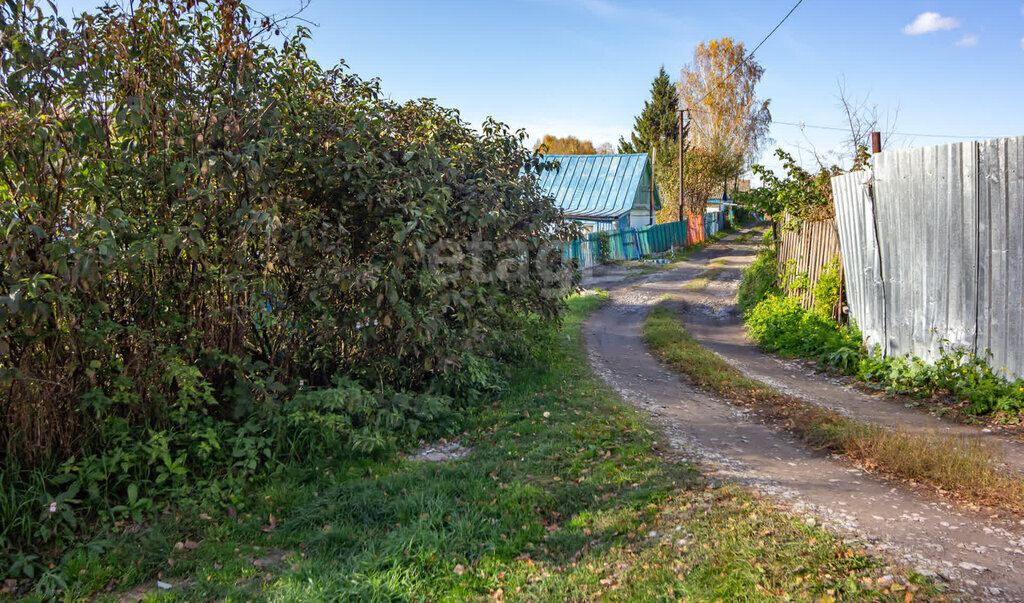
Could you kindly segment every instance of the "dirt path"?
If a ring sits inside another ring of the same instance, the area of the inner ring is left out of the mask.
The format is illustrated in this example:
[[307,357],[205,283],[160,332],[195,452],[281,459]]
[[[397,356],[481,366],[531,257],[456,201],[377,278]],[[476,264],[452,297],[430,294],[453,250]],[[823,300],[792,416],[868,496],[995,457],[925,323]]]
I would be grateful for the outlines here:
[[747,376],[756,379],[792,396],[856,419],[882,426],[899,425],[906,431],[922,433],[939,432],[953,436],[977,437],[1002,450],[1003,460],[1008,465],[1024,473],[1024,444],[999,435],[998,429],[986,428],[944,420],[935,415],[905,406],[907,399],[883,394],[872,395],[850,385],[850,380],[832,377],[816,372],[803,361],[782,359],[762,352],[747,340],[741,319],[735,305],[737,283],[742,270],[756,251],[756,244],[733,245],[731,260],[726,260],[727,270],[702,290],[683,292],[691,310],[684,314],[685,329],[703,346],[715,352]]
[[690,295],[681,285],[707,270],[712,261],[721,260],[726,268],[699,298],[690,297],[692,308],[712,334],[715,320],[728,319],[732,305],[726,292],[734,289],[741,270],[753,257],[754,245],[732,245],[735,234],[670,270],[647,275],[610,290],[611,300],[585,324],[585,337],[594,370],[631,403],[651,413],[664,427],[672,445],[710,465],[717,473],[756,487],[861,543],[868,549],[892,556],[925,574],[934,574],[951,581],[975,597],[991,600],[1024,600],[1024,542],[1024,526],[1013,520],[989,517],[956,507],[938,498],[862,472],[846,463],[806,449],[788,434],[771,429],[743,411],[685,385],[649,354],[642,338],[642,323],[649,310],[667,293]]

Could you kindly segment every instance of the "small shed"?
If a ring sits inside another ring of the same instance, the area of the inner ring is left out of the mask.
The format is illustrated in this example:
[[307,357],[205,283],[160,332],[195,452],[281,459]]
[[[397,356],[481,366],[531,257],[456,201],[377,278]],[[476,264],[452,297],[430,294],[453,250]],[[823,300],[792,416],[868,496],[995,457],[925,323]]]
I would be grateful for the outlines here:
[[558,161],[558,169],[545,171],[541,174],[540,185],[552,197],[568,218],[582,222],[591,232],[642,227],[655,224],[655,213],[661,208],[660,195],[652,173],[652,166],[647,153],[606,155],[546,155],[545,159]]

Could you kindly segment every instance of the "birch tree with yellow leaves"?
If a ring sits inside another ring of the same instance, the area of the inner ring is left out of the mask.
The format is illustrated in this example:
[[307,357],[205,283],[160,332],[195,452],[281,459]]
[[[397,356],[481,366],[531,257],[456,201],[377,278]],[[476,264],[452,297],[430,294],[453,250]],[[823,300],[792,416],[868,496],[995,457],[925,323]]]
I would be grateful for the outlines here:
[[755,88],[765,70],[756,62],[746,57],[744,45],[726,37],[702,43],[695,48],[692,62],[682,68],[679,86],[680,106],[689,110],[691,145],[708,150],[721,158],[722,173],[718,175],[722,182],[738,176],[768,140],[767,134],[771,119],[769,101],[757,98]]

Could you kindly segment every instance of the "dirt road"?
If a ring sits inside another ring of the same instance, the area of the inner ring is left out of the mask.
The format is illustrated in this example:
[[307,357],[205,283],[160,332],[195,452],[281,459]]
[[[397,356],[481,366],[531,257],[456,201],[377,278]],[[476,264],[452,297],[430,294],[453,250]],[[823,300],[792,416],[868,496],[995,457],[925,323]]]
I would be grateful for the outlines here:
[[[948,579],[974,599],[1024,601],[1024,522],[960,508],[932,495],[863,472],[853,465],[807,449],[788,434],[765,426],[754,416],[688,386],[650,355],[642,338],[642,323],[648,311],[667,294],[683,295],[692,309],[687,328],[700,330],[699,337],[722,352],[738,341],[720,327],[737,324],[732,301],[741,270],[753,259],[756,243],[736,244],[734,234],[672,269],[629,280],[609,289],[611,300],[586,323],[584,333],[593,369],[627,401],[650,413],[663,427],[673,446],[709,466],[713,472],[759,489],[796,510],[875,551],[907,564],[924,574]],[[703,292],[684,291],[683,284],[709,269],[709,264],[719,259],[726,267]],[[739,368],[760,376],[794,393],[797,382],[784,371],[777,372],[765,363],[755,370],[749,366]],[[824,380],[805,376],[804,381]]]

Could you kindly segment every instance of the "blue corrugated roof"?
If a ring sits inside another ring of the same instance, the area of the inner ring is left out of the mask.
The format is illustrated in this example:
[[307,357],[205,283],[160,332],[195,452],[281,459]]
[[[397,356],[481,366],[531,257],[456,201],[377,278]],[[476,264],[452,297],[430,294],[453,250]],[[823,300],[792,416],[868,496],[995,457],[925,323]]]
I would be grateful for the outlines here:
[[[545,170],[540,177],[540,186],[555,199],[557,205],[562,208],[567,216],[574,218],[616,218],[630,211],[637,199],[640,187],[644,183],[644,193],[649,194],[650,179],[647,153],[637,154],[603,155],[546,155],[544,159],[558,161],[560,166],[558,170]],[[655,192],[655,207],[660,209],[660,200]]]

